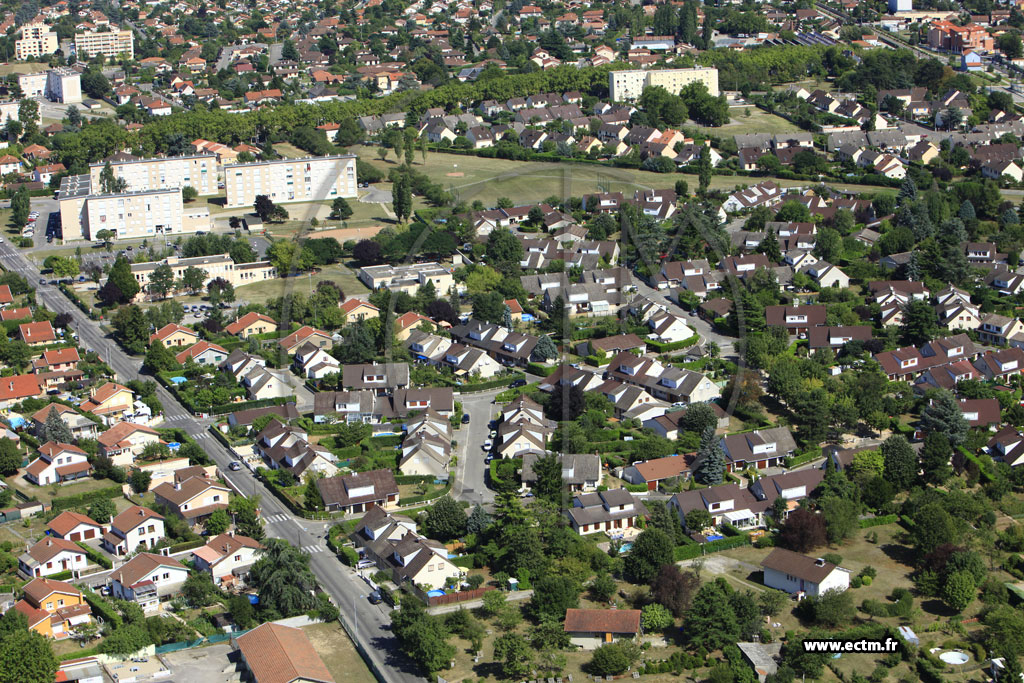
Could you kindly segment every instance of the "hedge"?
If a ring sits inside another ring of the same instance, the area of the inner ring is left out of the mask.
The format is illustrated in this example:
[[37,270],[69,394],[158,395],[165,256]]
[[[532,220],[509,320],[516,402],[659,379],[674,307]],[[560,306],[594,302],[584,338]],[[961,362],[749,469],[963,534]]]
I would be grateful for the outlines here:
[[675,561],[679,561],[697,558],[704,554],[709,554],[747,545],[751,544],[748,533],[742,535],[725,538],[700,544],[680,546],[675,547],[674,552],[674,557]]
[[436,478],[432,475],[395,475],[396,484],[401,485],[408,485],[420,483],[432,483]]
[[890,514],[860,520],[859,525],[862,529],[891,524],[895,523],[900,520],[898,514]]
[[689,347],[695,345],[699,340],[699,335],[695,334],[688,338],[677,342],[664,343],[649,339],[644,340],[648,347],[652,348],[658,353],[664,353]]
[[340,546],[337,553],[340,559],[347,565],[354,568],[359,562],[359,556],[357,551],[350,547],[346,546]]
[[460,393],[471,393],[484,391],[500,387],[504,387],[517,380],[521,379],[525,379],[525,373],[518,371],[510,374],[504,375],[500,378],[484,382],[465,384],[454,387],[454,389]]
[[90,492],[77,494],[69,496],[54,498],[51,503],[53,511],[61,511],[71,508],[90,505],[95,502],[102,499],[110,499],[118,497],[123,494],[121,485],[114,485]]
[[210,425],[209,430],[217,440],[218,440],[226,447],[230,449],[231,445],[227,437],[214,425]]
[[78,649],[58,655],[57,659],[62,662],[74,659],[95,656],[100,654],[104,654],[102,645],[93,648],[85,649]]
[[630,484],[626,483],[628,484],[624,484],[624,488],[628,491],[636,493],[645,492],[649,490],[647,484]]
[[997,478],[988,469],[986,464],[981,461],[977,456],[961,446],[957,448],[961,454],[968,460],[973,462],[978,466],[979,472],[982,478],[989,482],[993,481]]
[[84,598],[91,608],[93,613],[98,615],[106,622],[112,624],[115,628],[120,626],[122,622],[121,616],[111,604],[100,595],[85,587],[79,587],[82,593]]
[[610,361],[610,359],[603,357],[599,357],[595,355],[588,355],[584,357],[584,362],[589,365],[595,367],[599,367],[603,365],[607,365]]
[[198,540],[187,541],[172,545],[168,548],[169,552],[173,554],[196,548],[205,545],[205,539],[196,539]]
[[112,568],[112,562],[109,558],[95,550],[83,542],[76,542],[84,551],[88,559],[108,570]]
[[553,369],[540,363],[532,362],[527,364],[526,369],[528,373],[544,377],[547,377],[553,370]]
[[57,581],[66,581],[73,578],[74,574],[70,569],[65,571],[59,572],[45,577],[50,580]]
[[820,447],[815,447],[803,453],[788,457],[784,459],[784,463],[787,468],[792,468],[806,463],[819,458],[823,457]]
[[456,566],[467,568],[474,568],[475,566],[474,559],[475,561],[474,555],[468,555],[464,556],[450,559],[450,562]]
[[265,407],[283,405],[287,403],[297,403],[297,398],[293,395],[288,396],[263,399],[226,404],[211,407],[209,413],[215,415],[230,413],[239,411]]

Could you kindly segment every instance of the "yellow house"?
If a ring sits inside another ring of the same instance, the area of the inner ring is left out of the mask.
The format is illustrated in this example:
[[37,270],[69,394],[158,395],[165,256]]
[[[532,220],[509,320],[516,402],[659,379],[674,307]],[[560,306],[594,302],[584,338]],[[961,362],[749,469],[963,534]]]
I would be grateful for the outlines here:
[[82,593],[69,583],[43,578],[36,578],[24,586],[24,598],[15,604],[14,608],[26,615],[29,629],[35,631],[48,638],[61,639],[69,637],[76,626],[92,621],[91,609],[85,601]]
[[436,333],[438,325],[434,320],[412,311],[409,311],[398,318],[395,323],[395,336],[398,341],[406,341],[414,329],[420,329],[421,325],[427,324]]
[[108,382],[93,391],[89,399],[80,406],[83,411],[90,412],[111,422],[116,422],[123,418],[125,414],[132,413],[134,404],[134,393],[126,387],[113,382]]
[[379,309],[371,304],[357,299],[348,299],[339,305],[341,309],[346,315],[346,322],[352,322],[374,319],[379,317]]
[[194,345],[199,339],[198,334],[189,328],[174,323],[170,323],[149,337],[149,343],[159,341],[168,347],[188,347]]
[[255,312],[249,312],[234,322],[225,327],[225,331],[230,334],[245,339],[253,335],[263,334],[269,332],[273,332],[278,330],[278,324],[274,319],[266,315]]

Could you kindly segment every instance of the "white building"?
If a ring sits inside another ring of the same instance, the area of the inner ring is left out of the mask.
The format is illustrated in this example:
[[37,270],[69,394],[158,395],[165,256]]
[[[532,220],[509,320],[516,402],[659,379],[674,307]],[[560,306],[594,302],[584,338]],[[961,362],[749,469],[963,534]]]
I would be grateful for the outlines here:
[[761,562],[764,572],[763,582],[766,586],[794,594],[801,593],[808,596],[818,596],[829,590],[845,591],[850,586],[850,571],[819,558],[813,558],[781,548],[776,548]]
[[[183,188],[187,186],[192,187],[201,196],[218,194],[217,157],[213,154],[200,154],[176,157],[154,158],[143,159],[128,158],[109,161],[114,176],[126,180],[128,191],[141,191]],[[90,163],[90,179],[93,186],[98,188],[106,162]]]
[[60,67],[46,72],[45,97],[51,101],[67,104],[82,102],[81,77],[79,72],[69,67]]
[[188,569],[175,559],[150,553],[141,553],[110,573],[112,597],[137,603],[147,612],[156,610],[161,602],[177,594],[188,577]]
[[338,197],[357,197],[356,156],[349,154],[321,157],[312,157],[297,159],[284,159],[253,163],[224,165],[224,173],[228,207],[252,207],[258,195],[265,195],[278,204],[284,203],[333,200]]
[[677,94],[686,86],[695,82],[703,83],[711,95],[716,97],[720,94],[718,78],[718,69],[713,67],[695,67],[693,68],[650,70],[626,70],[609,72],[609,80],[610,100],[615,101],[630,101],[639,99],[645,87],[661,86],[673,94]]

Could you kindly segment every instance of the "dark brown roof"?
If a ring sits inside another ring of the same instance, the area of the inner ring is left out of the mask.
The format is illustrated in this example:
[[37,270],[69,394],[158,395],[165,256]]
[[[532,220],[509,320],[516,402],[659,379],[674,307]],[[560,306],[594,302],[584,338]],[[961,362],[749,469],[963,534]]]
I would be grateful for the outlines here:
[[822,559],[813,558],[782,548],[775,548],[761,563],[762,567],[772,569],[814,583],[820,583],[838,566]]
[[[320,490],[323,501],[327,505],[346,506],[385,499],[390,494],[398,494],[398,487],[392,471],[383,469],[328,478],[317,479],[317,485]],[[374,488],[372,493],[354,496],[349,493],[370,485]]]
[[585,633],[604,633],[635,634],[640,630],[641,610],[613,609],[568,609],[565,616],[564,627],[564,632]]

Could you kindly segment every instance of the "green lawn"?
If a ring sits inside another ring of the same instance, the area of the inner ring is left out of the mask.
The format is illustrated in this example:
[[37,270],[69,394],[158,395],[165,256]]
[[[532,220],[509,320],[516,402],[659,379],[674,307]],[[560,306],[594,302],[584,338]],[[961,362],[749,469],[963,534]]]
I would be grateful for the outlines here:
[[296,292],[307,294],[319,281],[330,280],[340,285],[347,297],[364,293],[368,291],[352,270],[341,264],[334,264],[326,267],[311,275],[307,274],[292,277],[267,280],[239,287],[235,290],[236,300],[252,303],[263,303],[272,298],[280,297],[287,293]]
[[34,497],[43,502],[48,502],[57,497],[71,496],[94,491],[114,485],[113,481],[106,479],[98,479],[90,477],[78,480],[72,483],[63,484],[55,487],[54,485],[38,486],[32,484],[19,474],[6,479],[7,484],[25,493],[29,498]]
[[715,128],[697,127],[703,132],[720,136],[728,136],[746,133],[769,133],[774,134],[781,133],[798,132],[802,130],[798,126],[783,118],[751,105],[750,106],[730,108],[731,121],[723,127]]
[[303,151],[290,143],[284,142],[286,143],[278,143],[273,145],[274,150],[283,157],[290,158],[300,158],[310,156],[308,152]]

